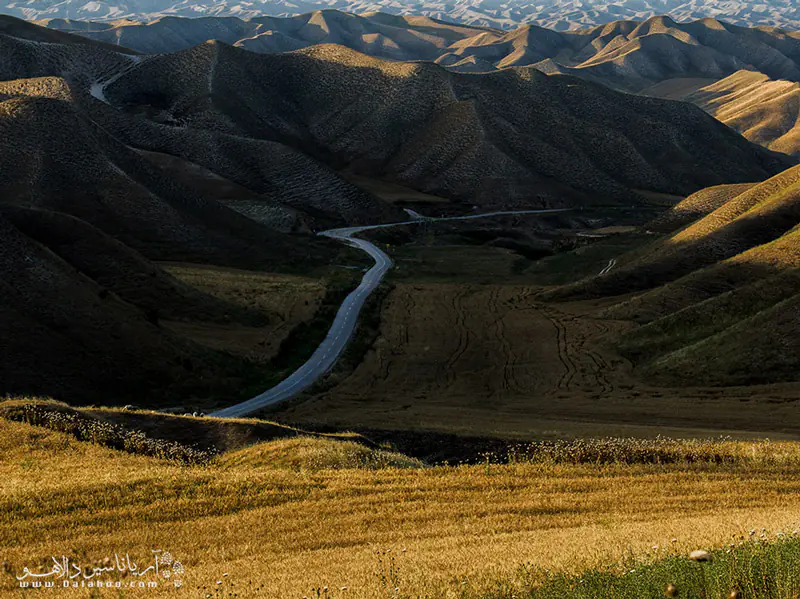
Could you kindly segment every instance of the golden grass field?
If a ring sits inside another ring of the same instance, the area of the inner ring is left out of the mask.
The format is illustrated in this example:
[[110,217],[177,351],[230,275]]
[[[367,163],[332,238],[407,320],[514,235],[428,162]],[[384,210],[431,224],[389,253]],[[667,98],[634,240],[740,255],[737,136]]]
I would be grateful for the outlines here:
[[[475,597],[501,582],[510,586],[530,584],[520,568],[525,564],[570,571],[617,563],[624,556],[648,561],[665,554],[723,545],[749,529],[790,530],[800,525],[799,482],[795,474],[800,457],[796,444],[721,443],[718,450],[741,458],[735,464],[611,465],[527,464],[418,468],[413,461],[371,462],[355,456],[360,451],[334,441],[300,439],[271,442],[224,455],[207,466],[184,466],[103,448],[44,428],[0,420],[0,545],[3,549],[2,596],[17,596],[15,577],[27,566],[34,572],[49,570],[50,555],[67,555],[86,566],[123,551],[145,563],[154,549],[171,552],[185,567],[182,588],[161,589],[157,596],[289,598],[316,597],[312,589],[328,587],[328,597],[374,599],[385,597]],[[106,596],[85,590],[61,590],[64,597]],[[122,591],[111,596],[142,596]]]

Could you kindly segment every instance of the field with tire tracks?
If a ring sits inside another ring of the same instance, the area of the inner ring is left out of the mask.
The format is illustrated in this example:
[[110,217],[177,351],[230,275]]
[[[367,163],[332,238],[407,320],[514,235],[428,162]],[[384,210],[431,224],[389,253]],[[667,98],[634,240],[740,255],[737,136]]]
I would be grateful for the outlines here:
[[771,438],[794,438],[800,436],[800,429],[789,420],[797,393],[796,385],[776,385],[734,388],[695,387],[677,389],[649,386],[638,379],[632,364],[613,349],[613,336],[631,327],[631,323],[600,318],[604,302],[545,303],[536,298],[541,287],[517,284],[499,285],[413,282],[397,284],[384,304],[379,336],[359,367],[335,385],[305,401],[296,402],[274,416],[288,422],[346,427],[439,431],[510,438],[615,435],[652,436],[663,434],[689,437],[725,434],[740,437],[762,436],[766,430]]

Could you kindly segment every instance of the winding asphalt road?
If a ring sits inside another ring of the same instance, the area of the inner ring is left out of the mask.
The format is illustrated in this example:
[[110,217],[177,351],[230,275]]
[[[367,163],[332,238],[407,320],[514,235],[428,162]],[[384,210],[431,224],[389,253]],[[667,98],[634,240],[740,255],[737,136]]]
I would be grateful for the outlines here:
[[345,298],[326,337],[306,363],[279,384],[255,397],[210,414],[211,417],[231,418],[244,417],[265,407],[274,405],[292,398],[315,383],[319,378],[329,372],[343,352],[355,329],[358,317],[366,299],[378,286],[393,264],[389,256],[369,241],[353,237],[357,233],[370,230],[434,221],[466,220],[508,215],[540,214],[566,212],[574,209],[547,209],[543,210],[503,211],[456,217],[428,218],[411,211],[412,220],[387,224],[334,229],[318,233],[362,250],[371,256],[375,263],[365,274],[357,288]]

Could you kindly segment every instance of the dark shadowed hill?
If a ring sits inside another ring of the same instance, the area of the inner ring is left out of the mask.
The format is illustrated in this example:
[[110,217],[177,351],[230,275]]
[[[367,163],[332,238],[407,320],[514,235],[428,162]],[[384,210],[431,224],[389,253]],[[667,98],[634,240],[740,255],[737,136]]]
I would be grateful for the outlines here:
[[[260,213],[262,222],[279,229],[305,228],[306,222],[319,220],[326,225],[399,219],[404,214],[341,179],[337,174],[305,155],[280,144],[253,139],[248,135],[227,135],[216,127],[181,128],[157,107],[151,107],[144,115],[124,115],[106,105],[103,90],[109,81],[136,67],[142,59],[101,48],[69,44],[38,44],[29,39],[0,35],[0,80],[5,80],[0,97],[16,96],[57,98],[70,104],[81,117],[130,147],[176,156],[197,165],[252,191],[248,212]],[[40,28],[25,24],[35,30]]]
[[63,213],[5,205],[1,208],[5,218],[20,232],[69,264],[84,277],[92,280],[102,287],[101,295],[115,294],[118,298],[139,308],[151,319],[155,317],[173,320],[198,320],[214,322],[228,322],[232,319],[242,323],[258,325],[264,323],[264,316],[221,301],[197,290],[171,276],[137,252],[84,221]]
[[691,105],[622,94],[575,78],[546,76],[534,69],[523,68],[478,75],[453,73],[431,63],[382,62],[339,46],[319,46],[299,52],[279,55],[259,55],[218,43],[209,43],[183,52],[146,58],[103,87],[108,102],[128,112],[159,111],[175,125],[218,130],[234,136],[246,135],[290,146],[338,169],[394,180],[419,190],[482,205],[535,206],[546,204],[636,201],[635,188],[685,194],[711,184],[762,179],[792,163],[786,158],[757,148]]
[[[177,310],[213,318],[220,315],[227,307],[181,286],[146,261],[90,227],[65,215],[0,207],[0,290],[4,299],[0,304],[0,354],[0,379],[3,393],[51,395],[82,403],[114,399],[154,405],[167,400],[177,401],[193,393],[203,396],[211,391],[211,385],[226,381],[234,385],[248,372],[247,367],[182,340],[157,325],[152,293],[158,290],[162,315]],[[27,232],[47,241],[42,244]],[[73,234],[76,243],[70,243],[68,236]]]
[[272,265],[304,262],[306,253],[313,245],[299,249],[292,240],[277,232],[268,232],[264,227],[228,208],[206,199],[166,176],[146,159],[122,144],[91,121],[81,116],[70,103],[56,99],[17,96],[0,102],[0,133],[4,141],[0,158],[0,196],[4,203],[48,209],[71,214],[88,222],[130,246],[155,259],[216,261],[231,264]]

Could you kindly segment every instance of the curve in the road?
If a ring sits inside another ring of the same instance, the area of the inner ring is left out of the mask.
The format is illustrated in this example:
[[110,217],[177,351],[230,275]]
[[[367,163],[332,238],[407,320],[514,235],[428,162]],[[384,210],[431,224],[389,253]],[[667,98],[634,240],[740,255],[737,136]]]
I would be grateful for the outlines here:
[[214,412],[209,416],[225,418],[243,417],[261,409],[290,399],[309,387],[330,370],[343,352],[354,331],[360,311],[367,297],[377,288],[393,263],[387,254],[370,242],[353,236],[364,231],[419,223],[425,221],[440,221],[465,220],[507,215],[539,214],[565,212],[573,209],[546,209],[540,210],[503,211],[456,217],[429,218],[413,213],[414,220],[385,224],[335,229],[318,233],[360,249],[370,255],[376,263],[365,274],[357,288],[345,298],[326,337],[307,361],[288,377],[272,388],[250,399]]

